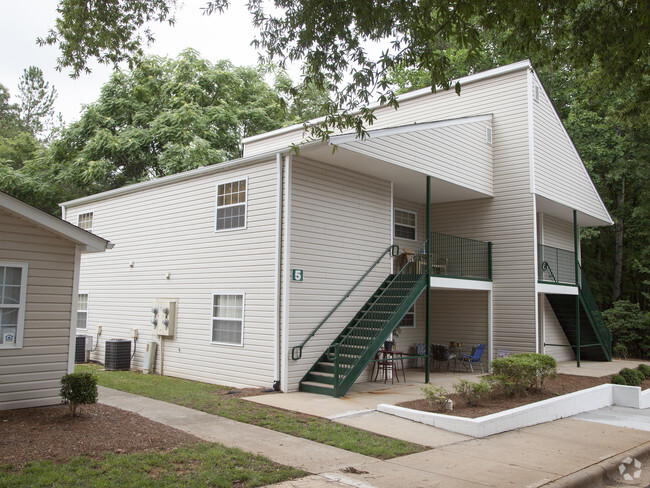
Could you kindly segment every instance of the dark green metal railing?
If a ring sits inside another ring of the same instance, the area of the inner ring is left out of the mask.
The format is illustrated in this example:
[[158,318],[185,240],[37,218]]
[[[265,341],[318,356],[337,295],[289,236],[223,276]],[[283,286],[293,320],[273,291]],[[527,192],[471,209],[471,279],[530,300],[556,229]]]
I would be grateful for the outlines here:
[[334,396],[338,397],[345,393],[357,378],[388,336],[399,323],[414,301],[422,292],[426,285],[428,260],[426,250],[426,241],[388,284],[384,290],[356,322],[345,331],[337,341],[329,346],[326,358],[334,364],[333,373],[333,382]]
[[361,283],[382,260],[385,256],[389,254],[393,257],[397,257],[399,254],[399,246],[395,245],[391,245],[383,252],[364,274],[341,299],[313,330],[301,344],[293,347],[291,353],[291,358],[294,360],[299,360],[302,356],[302,350],[307,343],[340,307]]
[[550,283],[559,283],[571,285],[576,285],[575,256],[575,252],[539,244],[538,247],[538,281]]
[[611,333],[605,324],[596,301],[591,291],[587,281],[586,276],[581,266],[580,269],[580,299],[587,314],[590,318],[591,323],[600,343],[605,350],[605,354],[608,360],[611,361],[611,346],[612,338]]
[[440,276],[456,278],[479,280],[492,280],[492,243],[455,236],[432,232],[430,237],[431,247],[431,254],[430,267],[432,276]]

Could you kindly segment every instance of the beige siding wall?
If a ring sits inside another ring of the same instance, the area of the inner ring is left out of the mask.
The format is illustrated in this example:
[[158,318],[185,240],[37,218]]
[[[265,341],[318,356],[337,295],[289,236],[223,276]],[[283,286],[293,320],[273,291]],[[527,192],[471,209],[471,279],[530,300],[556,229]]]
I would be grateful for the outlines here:
[[549,215],[543,215],[543,228],[541,233],[538,238],[539,242],[545,245],[567,250],[572,252],[574,249],[574,236],[573,223],[565,221]]
[[[160,372],[160,340],[152,335],[150,310],[157,298],[178,299],[177,328],[175,337],[163,341],[164,374],[226,385],[271,387],[273,380],[273,363],[276,206],[277,190],[276,186],[277,168],[274,161],[235,168],[189,180],[167,184],[67,209],[67,220],[75,222],[79,213],[94,210],[94,232],[116,244],[114,248],[101,255],[83,255],[80,290],[89,294],[88,315],[89,333],[94,335],[98,325],[104,326],[98,348],[91,358],[103,362],[105,340],[117,338],[130,338],[132,329],[139,330],[137,351],[132,361],[132,368],[142,369],[146,341],[156,340],[159,344],[156,372]],[[243,346],[211,343],[212,292],[245,293]],[[248,178],[247,229],[215,232],[215,199],[217,182]]]
[[[569,345],[569,342],[560,325],[551,306],[546,297],[542,297],[543,308],[542,308],[544,329],[543,334],[543,342],[548,344]],[[567,361],[576,359],[572,347],[546,346],[544,352],[552,356],[558,361]]]
[[56,404],[62,402],[59,393],[61,377],[67,373],[74,270],[75,245],[13,216],[0,211],[0,260],[28,263],[27,290],[23,347],[19,349],[0,349],[0,410]]
[[550,100],[537,80],[533,82],[541,87],[539,101],[533,101],[534,153],[534,183],[535,193],[600,219],[608,222],[609,218],[582,162],[575,151],[566,131],[558,118]]
[[[304,282],[290,284],[290,347],[300,344],[390,244],[391,237],[390,220],[390,183],[336,167],[303,161],[297,158],[292,163],[291,247],[290,267],[304,269]],[[302,377],[390,272],[390,257],[385,257],[380,264],[323,327],[304,349],[302,359],[298,361],[289,360],[289,390],[296,390]]]

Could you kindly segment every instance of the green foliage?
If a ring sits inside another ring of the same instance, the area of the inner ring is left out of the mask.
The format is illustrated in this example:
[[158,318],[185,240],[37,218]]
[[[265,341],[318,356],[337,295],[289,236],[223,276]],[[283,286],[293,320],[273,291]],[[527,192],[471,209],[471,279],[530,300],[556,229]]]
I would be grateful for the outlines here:
[[473,382],[463,379],[453,385],[456,392],[467,404],[474,406],[479,404],[481,400],[485,398],[492,390],[492,385],[485,379],[483,379],[479,382]]
[[626,346],[620,343],[613,346],[613,352],[614,356],[620,358],[624,359],[627,358],[629,354]]
[[496,359],[492,362],[493,373],[490,380],[503,389],[506,394],[513,395],[523,394],[535,388],[543,389],[544,385],[544,381],[547,377],[551,378],[557,376],[557,364],[554,358],[548,355],[532,353],[522,353]]
[[0,469],[0,486],[17,488],[58,487],[92,488],[113,486],[134,487],[154,486],[164,488],[184,487],[189,488],[241,486],[245,487],[266,486],[307,475],[304,471],[275,463],[267,458],[217,444],[206,443],[178,448],[170,452],[156,452],[125,454],[106,453],[99,458],[77,457],[65,463],[54,463],[50,461],[38,461],[27,464],[21,471]]
[[78,372],[64,375],[61,380],[60,396],[69,403],[71,415],[76,417],[76,410],[79,405],[96,403],[98,395],[97,384],[98,380],[96,376],[89,372]]
[[620,376],[624,378],[628,386],[640,386],[641,382],[645,380],[645,375],[641,372],[637,370],[629,368],[623,368],[619,373]]
[[50,86],[49,82],[45,82],[43,71],[39,68],[35,66],[31,66],[24,70],[19,82],[19,93],[18,97],[21,101],[20,112],[24,125],[30,129],[32,135],[37,136],[41,136],[45,139],[49,139],[49,135],[55,128],[55,124],[54,103],[58,95],[56,89]]
[[238,421],[255,425],[365,455],[386,459],[422,451],[423,447],[412,443],[379,435],[333,422],[319,417],[314,417],[250,402],[219,393],[232,388],[160,375],[145,375],[137,372],[125,371],[106,372],[93,365],[76,365],[76,371],[94,372],[98,376],[99,385],[160,400]]
[[616,374],[612,376],[611,381],[612,384],[623,385],[627,385],[627,383],[625,379],[622,375],[618,374]]
[[446,411],[449,398],[449,394],[447,392],[443,387],[439,387],[429,384],[428,384],[420,388],[425,398],[431,407],[435,412],[442,412]]
[[650,313],[642,312],[638,304],[624,300],[615,302],[613,307],[603,312],[602,314],[608,328],[612,332],[614,348],[622,344],[629,353],[630,357],[644,358],[650,356]]
[[646,379],[650,379],[650,366],[645,364],[640,364],[637,368],[637,370],[643,374],[645,378]]

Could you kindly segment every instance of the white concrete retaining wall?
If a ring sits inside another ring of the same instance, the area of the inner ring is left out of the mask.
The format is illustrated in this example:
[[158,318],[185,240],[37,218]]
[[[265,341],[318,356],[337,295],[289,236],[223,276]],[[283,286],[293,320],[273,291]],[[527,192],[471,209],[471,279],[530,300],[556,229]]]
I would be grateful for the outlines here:
[[420,411],[392,405],[382,404],[378,405],[377,410],[386,413],[447,430],[475,437],[484,437],[502,432],[576,415],[580,413],[614,405],[636,408],[650,408],[650,389],[642,392],[642,388],[608,384],[591,388],[477,418],[467,418]]

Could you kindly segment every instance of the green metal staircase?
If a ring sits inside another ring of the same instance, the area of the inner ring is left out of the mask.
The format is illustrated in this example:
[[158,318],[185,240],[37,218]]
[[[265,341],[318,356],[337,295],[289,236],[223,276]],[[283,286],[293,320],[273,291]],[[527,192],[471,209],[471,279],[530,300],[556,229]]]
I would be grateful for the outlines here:
[[611,334],[605,325],[596,302],[589,287],[584,271],[581,268],[581,275],[579,285],[579,314],[580,332],[578,337],[576,318],[576,297],[572,295],[545,294],[572,348],[578,357],[585,360],[604,361],[611,361]]
[[306,374],[300,382],[300,390],[339,397],[344,395],[373,358],[376,352],[397,326],[410,308],[425,289],[427,284],[426,241],[396,276],[390,274],[325,351]]

